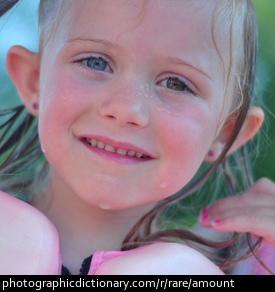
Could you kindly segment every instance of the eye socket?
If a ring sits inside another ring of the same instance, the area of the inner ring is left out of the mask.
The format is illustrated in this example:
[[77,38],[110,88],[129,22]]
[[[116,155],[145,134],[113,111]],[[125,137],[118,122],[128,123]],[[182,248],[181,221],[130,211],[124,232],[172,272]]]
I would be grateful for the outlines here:
[[171,91],[173,91],[180,94],[181,93],[189,93],[195,95],[196,95],[194,91],[186,84],[188,83],[182,80],[178,77],[174,76],[167,76],[159,82],[159,85],[165,87]]
[[109,73],[112,72],[112,71],[109,64],[110,62],[102,56],[88,56],[75,61],[73,62],[76,63],[81,64],[82,67],[83,65],[86,69],[90,69],[94,71],[105,72]]
[[101,57],[95,58],[96,57],[91,57],[87,59],[86,62],[87,67],[88,67],[94,70],[99,71],[105,71],[105,70],[107,67],[108,63]]
[[172,90],[179,91],[184,91],[189,88],[187,86],[183,81],[182,82],[179,78],[175,77],[171,77],[167,79],[166,80],[166,84],[167,88]]

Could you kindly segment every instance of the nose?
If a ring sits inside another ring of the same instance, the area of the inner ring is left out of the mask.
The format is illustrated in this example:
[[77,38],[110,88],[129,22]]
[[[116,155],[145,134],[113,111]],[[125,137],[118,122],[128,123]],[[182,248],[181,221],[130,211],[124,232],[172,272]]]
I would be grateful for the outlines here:
[[114,90],[108,92],[104,97],[98,110],[99,115],[103,118],[115,123],[119,126],[133,126],[137,128],[143,128],[147,127],[150,121],[150,107],[148,98],[144,98],[145,95],[148,96],[148,94],[143,92],[142,90],[122,88],[116,90],[112,89]]

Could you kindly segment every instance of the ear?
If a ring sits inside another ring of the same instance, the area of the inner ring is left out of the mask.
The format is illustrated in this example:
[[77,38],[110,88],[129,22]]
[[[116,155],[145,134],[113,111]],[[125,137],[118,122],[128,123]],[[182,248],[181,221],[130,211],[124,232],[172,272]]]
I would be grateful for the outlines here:
[[22,47],[18,46],[14,46],[9,50],[7,55],[6,66],[9,74],[25,106],[30,113],[34,116],[38,116],[39,91],[39,58],[37,53],[33,53]]
[[[250,107],[249,109],[243,125],[236,139],[231,147],[228,152],[227,155],[231,154],[255,136],[255,135],[259,130],[263,123],[264,119],[264,113],[262,109],[258,107]],[[218,136],[212,144],[211,149],[211,154],[208,154],[205,161],[212,162],[216,160],[223,150],[233,130],[235,125],[236,119],[232,118],[228,118]]]

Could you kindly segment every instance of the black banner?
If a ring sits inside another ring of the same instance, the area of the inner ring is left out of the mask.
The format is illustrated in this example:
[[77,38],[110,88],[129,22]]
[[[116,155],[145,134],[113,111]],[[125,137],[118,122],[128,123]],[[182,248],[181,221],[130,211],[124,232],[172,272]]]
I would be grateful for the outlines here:
[[88,290],[93,289],[108,288],[113,289],[117,288],[121,291],[125,291],[138,288],[139,289],[149,288],[152,290],[180,289],[180,291],[189,290],[194,290],[202,288],[215,289],[236,289],[245,288],[245,290],[258,288],[267,289],[274,286],[274,276],[84,276],[86,277],[80,276],[0,276],[0,291],[18,291],[22,290],[31,291],[58,291],[61,289],[84,289]]

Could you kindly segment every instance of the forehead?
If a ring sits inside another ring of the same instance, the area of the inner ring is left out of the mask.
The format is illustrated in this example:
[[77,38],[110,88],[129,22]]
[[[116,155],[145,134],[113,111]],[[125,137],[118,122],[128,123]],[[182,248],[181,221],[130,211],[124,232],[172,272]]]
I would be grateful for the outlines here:
[[70,21],[71,26],[67,31],[70,38],[77,37],[80,33],[87,36],[93,34],[95,37],[104,35],[109,36],[114,38],[120,35],[120,41],[127,34],[137,37],[139,32],[143,42],[146,42],[148,38],[154,42],[166,40],[165,43],[169,45],[171,40],[179,39],[188,38],[199,38],[203,45],[211,40],[211,26],[213,10],[215,1],[211,0],[146,0],[97,0],[93,1],[79,0],[73,2],[71,11],[72,13]]
[[206,0],[128,0],[95,0],[91,1],[83,0],[79,0],[71,2],[72,11],[74,11],[74,15],[77,20],[81,20],[83,22],[92,20],[95,26],[98,22],[100,23],[108,21],[116,21],[120,22],[122,28],[126,24],[130,24],[136,21],[136,25],[142,21],[140,20],[146,20],[146,15],[150,17],[152,24],[156,21],[167,24],[167,20],[170,24],[172,19],[176,22],[189,18],[191,20],[197,17],[202,18],[202,21],[208,22],[209,13],[213,12],[214,5],[216,1],[212,0],[204,1]]
[[221,75],[224,74],[221,61],[228,64],[230,48],[228,34],[224,30],[230,27],[226,25],[215,34],[215,46],[213,40],[212,28],[213,24],[213,17],[221,0],[115,0],[79,0],[69,1],[65,0],[61,10],[60,20],[55,28],[55,36],[49,43],[48,47],[57,52],[71,40],[78,39],[89,39],[106,40],[120,48],[125,49],[123,53],[130,52],[137,59],[155,55],[162,56],[169,56],[183,60],[213,75],[213,79],[219,83],[223,83]]
[[[57,39],[59,41],[68,42],[68,40],[82,38],[105,39],[113,43],[118,44],[129,49],[133,52],[140,53],[143,51],[148,53],[148,49],[164,54],[181,54],[184,48],[185,56],[189,55],[189,58],[195,58],[193,62],[197,62],[195,57],[204,56],[207,51],[207,59],[217,58],[217,51],[213,44],[212,29],[213,14],[215,9],[217,0],[118,0],[95,0],[91,1],[83,0],[69,1],[69,13],[60,23],[58,29],[60,33]],[[225,47],[225,43],[223,39],[220,44]],[[209,62],[207,66],[211,66],[214,62]]]

